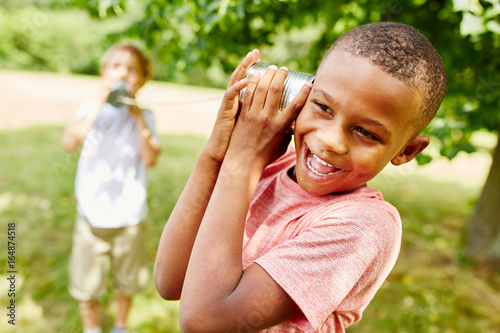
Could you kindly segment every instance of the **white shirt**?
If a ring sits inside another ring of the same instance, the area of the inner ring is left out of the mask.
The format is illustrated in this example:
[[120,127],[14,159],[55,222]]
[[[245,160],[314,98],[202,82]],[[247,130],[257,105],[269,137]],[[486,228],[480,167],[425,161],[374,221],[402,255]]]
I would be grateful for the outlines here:
[[[104,104],[99,113],[92,128],[87,135],[82,147],[75,180],[75,193],[78,204],[77,208],[79,213],[87,219],[92,226],[100,228],[119,228],[138,224],[147,216],[146,167],[139,156],[139,140],[134,117],[127,110],[116,108],[108,104]],[[155,130],[153,113],[149,110],[142,110],[145,121],[153,136],[160,142],[158,135]],[[94,107],[97,101],[87,100],[82,103],[76,117],[81,119]]]

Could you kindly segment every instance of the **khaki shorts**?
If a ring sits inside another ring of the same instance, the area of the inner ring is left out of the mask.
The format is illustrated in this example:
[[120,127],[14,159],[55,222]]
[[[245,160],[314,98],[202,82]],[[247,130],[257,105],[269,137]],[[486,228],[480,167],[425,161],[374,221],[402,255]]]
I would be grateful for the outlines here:
[[77,215],[73,238],[73,242],[70,260],[69,271],[70,278],[69,289],[71,296],[80,301],[98,300],[104,296],[107,290],[108,279],[111,267],[113,274],[113,287],[119,293],[130,296],[145,288],[148,282],[148,270],[144,243],[145,239],[144,222],[134,226],[119,228],[93,228],[84,217]]

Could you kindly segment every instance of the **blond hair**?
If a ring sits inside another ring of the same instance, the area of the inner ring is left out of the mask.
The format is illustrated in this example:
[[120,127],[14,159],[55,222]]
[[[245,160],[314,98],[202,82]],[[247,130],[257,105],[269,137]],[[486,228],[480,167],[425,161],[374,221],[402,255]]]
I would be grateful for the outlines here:
[[128,53],[136,57],[139,61],[143,76],[147,80],[152,77],[152,68],[151,63],[148,57],[140,50],[136,47],[132,45],[126,44],[116,44],[108,49],[104,55],[102,59],[101,66],[101,72],[106,67],[114,56],[119,53]]

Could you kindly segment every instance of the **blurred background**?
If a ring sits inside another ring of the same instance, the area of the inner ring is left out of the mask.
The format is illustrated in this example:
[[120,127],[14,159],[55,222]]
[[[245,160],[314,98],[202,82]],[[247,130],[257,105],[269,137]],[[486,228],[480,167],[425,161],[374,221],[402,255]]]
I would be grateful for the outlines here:
[[[388,167],[369,184],[380,189],[386,198],[399,209],[403,222],[403,246],[395,268],[364,314],[364,318],[347,332],[500,332],[500,147],[497,140],[500,120],[500,0],[360,0],[354,1],[290,0],[0,0],[0,194],[1,248],[7,249],[7,231],[15,224],[15,242],[16,296],[9,296],[8,251],[0,255],[0,300],[3,309],[0,332],[81,332],[77,303],[67,293],[67,264],[76,205],[72,188],[79,154],[65,153],[59,144],[64,125],[72,120],[82,99],[92,96],[98,87],[100,60],[105,50],[116,42],[128,42],[143,48],[153,61],[154,79],[142,89],[139,102],[154,110],[163,142],[163,152],[157,165],[150,171],[148,248],[151,272],[161,231],[209,134],[230,73],[249,50],[260,48],[262,61],[314,73],[325,51],[344,32],[361,24],[380,21],[402,22],[416,27],[431,41],[443,58],[449,82],[447,96],[437,116],[423,134],[431,136],[432,144],[416,162],[399,167]],[[151,281],[146,291],[135,298],[130,317],[130,332],[178,332],[177,303],[164,301],[157,294]],[[105,300],[109,307],[103,318],[105,329],[111,327],[114,312],[111,293]],[[7,307],[12,298],[16,304],[16,325],[8,324]]]

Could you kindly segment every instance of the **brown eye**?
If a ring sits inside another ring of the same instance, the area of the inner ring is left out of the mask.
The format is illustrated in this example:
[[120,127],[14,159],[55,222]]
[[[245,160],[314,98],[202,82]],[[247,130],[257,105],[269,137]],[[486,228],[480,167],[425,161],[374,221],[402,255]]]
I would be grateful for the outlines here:
[[323,111],[333,116],[334,115],[332,110],[327,106],[319,102],[315,102],[316,105]]
[[380,138],[379,138],[370,132],[365,129],[361,127],[357,127],[356,130],[363,136],[377,141],[381,141]]

